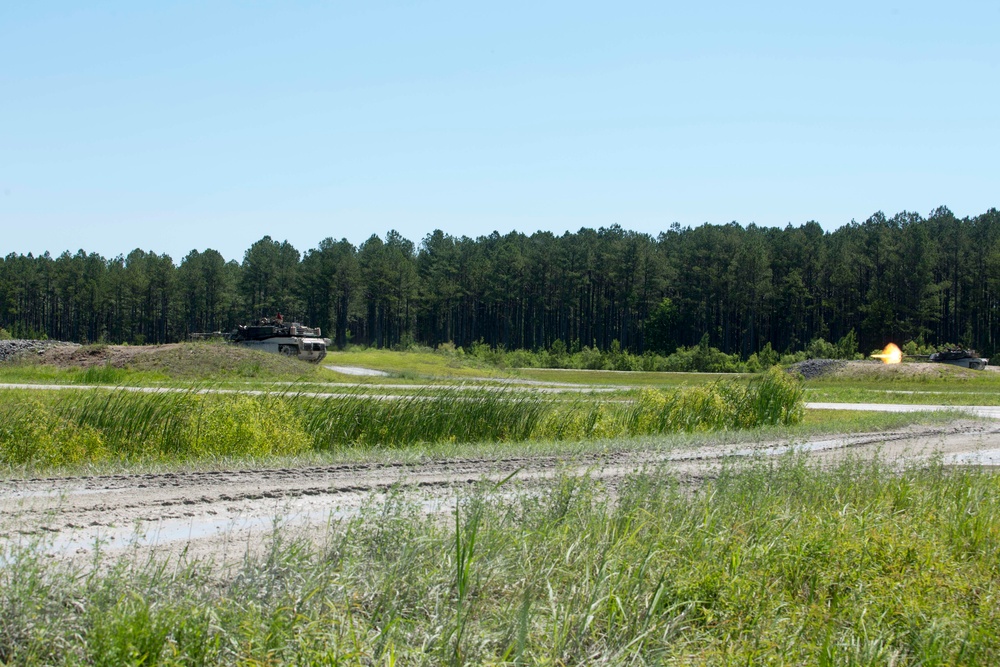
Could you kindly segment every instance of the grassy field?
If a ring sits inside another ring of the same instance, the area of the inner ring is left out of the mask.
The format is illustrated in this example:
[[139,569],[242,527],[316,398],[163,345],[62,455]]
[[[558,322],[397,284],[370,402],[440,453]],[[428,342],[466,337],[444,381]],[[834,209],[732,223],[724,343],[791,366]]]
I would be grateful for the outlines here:
[[750,376],[746,374],[653,372],[605,371],[566,369],[531,369],[525,368],[514,371],[519,378],[548,382],[573,383],[612,386],[642,386],[671,387],[703,384],[723,379],[730,379]]
[[1000,656],[1000,478],[989,473],[933,467],[900,472],[876,462],[847,462],[830,471],[811,467],[801,457],[731,468],[693,492],[679,487],[669,471],[650,470],[627,479],[613,493],[588,478],[562,478],[526,493],[513,485],[484,485],[463,494],[449,520],[430,515],[398,493],[376,500],[359,517],[330,525],[326,533],[303,536],[278,530],[264,553],[250,553],[233,571],[221,571],[210,562],[163,561],[142,557],[68,564],[41,556],[37,545],[10,547],[0,556],[0,661],[11,664],[65,665],[84,664],[564,665],[763,664],[830,665],[995,665]]
[[0,463],[13,468],[48,469],[113,461],[184,460],[242,457],[251,459],[348,448],[399,448],[423,443],[516,442],[532,440],[574,441],[681,432],[733,430],[798,423],[802,419],[801,388],[796,380],[777,370],[745,382],[722,382],[674,391],[645,390],[635,401],[601,400],[583,396],[567,401],[511,390],[469,392],[439,388],[400,397],[374,398],[366,393],[320,398],[296,394],[294,388],[284,393],[246,394],[203,393],[199,387],[184,391],[151,393],[120,390],[0,391]]
[[363,367],[386,372],[395,380],[472,380],[481,381],[528,380],[542,383],[563,384],[575,384],[630,388],[639,386],[672,387],[698,385],[722,379],[733,379],[741,374],[705,373],[634,372],[561,369],[524,368],[501,369],[490,366],[474,357],[448,352],[405,352],[370,349],[328,353],[323,364]]
[[[681,487],[669,469],[650,468],[608,488],[588,477],[564,477],[528,487],[485,483],[459,494],[452,514],[428,514],[417,498],[399,491],[373,497],[362,514],[309,534],[278,528],[264,550],[248,550],[241,565],[221,570],[213,561],[163,560],[154,552],[113,559],[96,550],[90,562],[50,559],[43,541],[0,540],[0,664],[74,665],[78,664],[577,665],[745,664],[902,665],[997,664],[1000,650],[1000,476],[933,465],[906,470],[875,460],[822,469],[792,455],[779,460],[734,463],[698,487]],[[877,375],[809,381],[804,386],[778,369],[758,377],[576,371],[520,371],[516,378],[556,383],[643,388],[601,395],[550,395],[506,389],[472,390],[454,384],[511,377],[467,364],[453,354],[358,351],[330,355],[326,363],[386,370],[393,377],[368,381],[336,398],[301,394],[353,378],[276,355],[198,344],[174,347],[123,366],[59,367],[33,363],[0,365],[0,380],[108,385],[99,390],[0,391],[0,462],[7,476],[265,465],[291,466],[320,461],[412,460],[648,450],[849,432],[875,432],[954,418],[943,414],[890,414],[802,410],[802,399],[919,401],[941,392],[958,404],[1000,388],[993,374],[923,378]],[[152,394],[114,388],[129,384],[183,389]],[[427,385],[378,398],[384,383]],[[200,390],[266,388],[261,395],[200,393]]]
[[[460,445],[509,447],[513,443],[562,443],[601,442],[644,435],[702,431],[719,432],[806,421],[798,427],[802,433],[813,427],[829,432],[858,430],[866,423],[875,431],[890,423],[913,423],[915,416],[880,417],[836,411],[801,411],[798,400],[990,405],[1000,400],[1000,373],[962,372],[947,366],[934,367],[932,374],[914,375],[913,367],[859,366],[852,377],[819,378],[792,389],[794,383],[769,381],[784,376],[776,370],[770,376],[541,370],[521,371],[520,379],[620,389],[610,394],[538,394],[530,387],[489,382],[511,379],[467,363],[458,353],[357,350],[329,355],[329,363],[386,370],[391,378],[347,378],[317,365],[229,345],[194,343],[144,350],[119,367],[106,363],[86,366],[42,364],[38,358],[0,365],[0,382],[25,381],[108,386],[106,392],[3,392],[0,396],[0,462],[11,474],[115,465],[166,465],[218,460],[251,462],[312,455],[366,452],[378,458],[383,451],[416,447],[420,452]],[[150,395],[110,391],[114,386],[175,387],[180,393]],[[201,390],[264,390],[264,396],[198,395]],[[85,359],[107,352],[99,346],[80,349],[76,356]],[[775,401],[759,399],[760,391],[767,384],[780,395]],[[302,392],[336,393],[328,398],[311,398]],[[474,388],[493,384],[491,392]]]
[[[339,391],[334,385],[369,386],[374,392],[411,393],[403,387],[380,389],[383,384],[422,387],[429,385],[447,386],[462,383],[490,385],[527,381],[558,387],[562,385],[619,389],[623,397],[635,398],[643,386],[664,389],[699,386],[723,379],[750,379],[752,375],[700,373],[668,373],[541,369],[495,369],[474,358],[453,351],[433,352],[356,349],[329,353],[322,364],[312,364],[271,354],[219,343],[203,342],[151,348],[117,363],[93,363],[86,360],[108,346],[85,346],[72,363],[42,363],[46,358],[34,355],[0,365],[0,382],[153,386],[188,386],[193,382],[209,383],[219,387],[264,389],[292,385],[315,391]],[[1000,373],[967,371],[940,363],[915,374],[913,365],[886,366],[873,364],[854,367],[848,373],[808,380],[804,383],[807,401],[830,402],[910,403],[952,405],[1000,405]],[[386,372],[388,377],[370,377],[341,374],[328,369],[326,365],[353,366]]]
[[389,373],[394,379],[413,380],[442,379],[498,378],[510,377],[508,373],[481,363],[476,359],[460,354],[428,351],[422,352],[413,351],[403,352],[388,350],[366,349],[350,349],[346,351],[330,351],[322,363],[330,365],[353,366],[383,371]]

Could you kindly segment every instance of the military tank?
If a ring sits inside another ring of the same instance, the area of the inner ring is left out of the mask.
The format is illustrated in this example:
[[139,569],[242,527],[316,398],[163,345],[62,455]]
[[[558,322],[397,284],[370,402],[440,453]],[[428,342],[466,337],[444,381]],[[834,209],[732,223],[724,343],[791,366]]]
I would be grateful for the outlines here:
[[264,318],[254,325],[240,325],[230,336],[230,340],[236,344],[265,351],[293,356],[305,361],[318,362],[325,357],[330,341],[322,337],[322,333],[320,327],[308,327],[298,322],[286,323],[279,317],[275,319]]
[[209,339],[213,338],[227,340],[235,344],[264,351],[292,356],[305,361],[318,362],[324,358],[331,341],[322,337],[322,333],[320,327],[308,327],[298,322],[286,323],[280,315],[276,318],[263,318],[255,324],[240,325],[230,333],[215,332],[211,333],[191,333],[192,339]]
[[929,362],[941,363],[945,363],[975,370],[984,370],[989,360],[979,357],[975,350],[969,350],[956,348],[952,348],[930,354],[928,358]]

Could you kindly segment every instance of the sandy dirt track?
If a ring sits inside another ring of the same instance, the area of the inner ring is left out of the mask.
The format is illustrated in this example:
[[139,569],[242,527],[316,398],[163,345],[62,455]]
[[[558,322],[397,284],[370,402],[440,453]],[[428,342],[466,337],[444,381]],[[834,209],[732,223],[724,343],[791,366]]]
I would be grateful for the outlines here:
[[816,438],[802,441],[703,445],[697,448],[631,452],[566,458],[542,456],[489,459],[452,459],[416,464],[348,464],[290,469],[232,470],[0,481],[0,546],[38,542],[54,556],[89,558],[97,547],[107,553],[156,548],[158,554],[179,554],[233,561],[260,544],[277,522],[292,529],[318,529],[332,521],[356,515],[361,507],[396,485],[430,512],[449,513],[460,488],[485,479],[499,480],[511,475],[527,490],[540,480],[561,473],[586,473],[603,479],[612,492],[618,479],[643,467],[664,465],[685,483],[696,484],[712,474],[726,457],[777,456],[795,448],[827,462],[849,454],[865,456],[878,453],[890,460],[913,463],[938,453],[946,463],[960,465],[1000,465],[1000,424],[984,421],[958,420],[944,425],[916,426],[892,432]]

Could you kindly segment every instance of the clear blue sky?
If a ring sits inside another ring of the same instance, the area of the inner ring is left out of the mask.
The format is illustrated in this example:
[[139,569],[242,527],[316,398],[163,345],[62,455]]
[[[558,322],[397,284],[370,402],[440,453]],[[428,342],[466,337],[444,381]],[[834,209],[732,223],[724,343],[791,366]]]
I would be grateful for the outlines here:
[[327,236],[358,242],[394,228],[416,243],[437,227],[454,235],[568,230],[614,225],[655,234],[671,225],[736,222],[781,226],[815,220],[830,230],[879,210],[928,212],[942,204],[964,217],[1000,204],[1000,2],[900,2],[776,3],[402,2],[7,2],[0,5],[0,254],[86,249],[110,257],[139,247],[181,258],[191,249],[215,248],[233,260],[266,234],[307,251]]

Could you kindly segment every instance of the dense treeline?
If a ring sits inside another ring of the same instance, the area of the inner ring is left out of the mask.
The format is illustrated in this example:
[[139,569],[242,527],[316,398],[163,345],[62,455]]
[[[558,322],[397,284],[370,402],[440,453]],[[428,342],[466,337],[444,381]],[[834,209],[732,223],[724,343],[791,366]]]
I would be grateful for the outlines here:
[[592,346],[606,351],[614,344],[634,353],[697,345],[707,333],[712,346],[746,357],[769,343],[776,350],[802,349],[813,339],[837,340],[855,330],[862,351],[882,346],[888,340],[920,339],[929,343],[961,343],[992,355],[998,348],[1000,309],[1000,213],[995,208],[973,218],[958,218],[944,207],[926,217],[905,212],[887,218],[882,212],[827,233],[815,221],[782,229],[732,224],[682,228],[677,223],[655,237],[613,227],[556,235],[546,232],[456,238],[435,230],[417,245],[392,231],[383,239],[374,235],[357,248],[345,240],[326,239],[303,254],[289,244],[264,237],[247,250],[241,262],[227,261],[216,250],[192,251],[177,264],[168,256],[140,250],[110,259],[81,251],[56,257],[8,254],[0,263],[0,326],[16,336],[88,341],[155,343],[183,340],[193,331],[229,330],[242,321],[276,313],[319,326],[342,347],[349,342],[378,346],[452,343],[465,347],[479,341],[509,349]]

